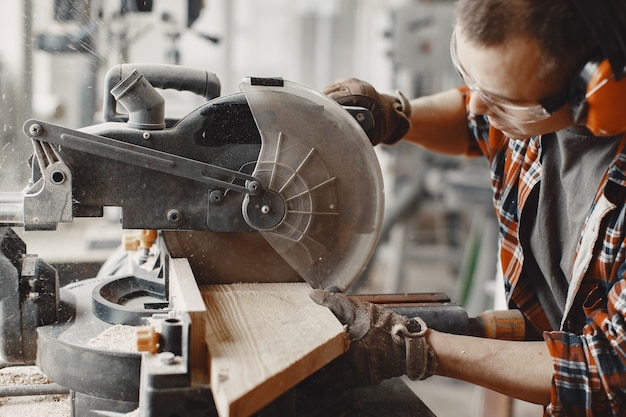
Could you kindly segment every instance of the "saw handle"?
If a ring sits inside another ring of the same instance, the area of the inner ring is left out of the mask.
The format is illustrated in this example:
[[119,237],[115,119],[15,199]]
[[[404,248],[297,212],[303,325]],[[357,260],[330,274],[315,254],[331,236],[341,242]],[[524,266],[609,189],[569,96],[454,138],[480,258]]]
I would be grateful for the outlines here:
[[515,308],[510,310],[492,310],[486,311],[473,318],[469,318],[468,323],[468,335],[494,339],[522,341],[525,337],[525,320],[521,312]]
[[134,70],[143,75],[153,87],[164,89],[170,88],[180,91],[188,91],[210,100],[220,96],[221,90],[221,84],[216,75],[205,70],[168,64],[120,64],[112,67],[106,72],[104,83],[104,90],[103,117],[106,122],[119,121],[116,109],[116,101],[111,93],[111,89],[124,79]]

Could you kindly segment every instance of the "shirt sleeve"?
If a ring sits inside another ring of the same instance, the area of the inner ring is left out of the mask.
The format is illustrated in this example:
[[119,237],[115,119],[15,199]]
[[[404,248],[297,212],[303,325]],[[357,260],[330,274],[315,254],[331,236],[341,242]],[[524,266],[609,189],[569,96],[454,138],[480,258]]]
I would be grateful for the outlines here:
[[581,335],[558,331],[544,333],[548,348],[554,360],[554,373],[550,404],[546,410],[547,415],[560,416],[621,416],[626,414],[626,283],[623,278],[626,270],[626,264],[622,264],[619,270],[620,279],[608,289],[605,284],[599,284],[589,293],[583,307],[587,322]]

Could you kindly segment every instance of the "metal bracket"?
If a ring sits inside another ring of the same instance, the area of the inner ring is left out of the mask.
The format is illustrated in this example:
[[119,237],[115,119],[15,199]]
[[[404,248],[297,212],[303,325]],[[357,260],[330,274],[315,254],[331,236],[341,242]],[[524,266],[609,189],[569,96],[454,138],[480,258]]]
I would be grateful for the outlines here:
[[49,143],[33,140],[34,153],[42,176],[33,186],[26,190],[23,199],[23,223],[26,230],[55,230],[58,222],[72,222],[72,174],[69,168],[58,151]]
[[[249,194],[258,194],[261,190],[260,182],[253,176],[237,171],[175,155],[149,148],[120,141],[115,139],[66,128],[42,121],[30,120],[23,125],[25,134],[37,140],[65,147],[89,154],[95,155],[138,166],[212,185],[224,187],[231,190]],[[231,178],[233,182],[223,181],[215,178],[216,174]],[[248,183],[245,186],[234,184],[235,179]]]

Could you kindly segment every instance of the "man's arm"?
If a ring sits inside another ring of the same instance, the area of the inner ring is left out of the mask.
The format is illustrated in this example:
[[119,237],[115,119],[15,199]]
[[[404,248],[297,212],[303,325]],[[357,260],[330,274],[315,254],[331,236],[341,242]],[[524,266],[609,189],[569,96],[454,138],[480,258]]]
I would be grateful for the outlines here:
[[464,154],[468,152],[470,137],[467,120],[465,98],[463,94],[457,89],[451,89],[446,91],[432,95],[422,97],[411,100],[411,129],[405,134],[403,139],[419,145],[436,152],[450,154]]
[[[546,406],[550,401],[550,394],[553,371],[553,362],[545,342],[516,342],[455,335],[429,330],[426,335],[427,342],[434,352],[438,363],[435,374],[461,380],[485,387],[512,397]],[[403,139],[437,152],[452,154],[464,154],[468,151],[469,133],[466,116],[465,97],[457,88],[433,95],[411,100],[411,128]]]
[[376,384],[385,379],[406,374],[412,379],[425,379],[434,374],[462,380],[491,389],[519,399],[544,405],[550,403],[553,368],[553,362],[545,342],[508,341],[442,333],[425,327],[425,323],[417,318],[409,318],[399,315],[384,307],[366,302],[358,298],[316,289],[311,292],[311,297],[316,303],[330,308],[342,323],[346,324],[351,343],[349,354],[355,369],[352,374],[361,376],[356,384]]
[[465,97],[459,89],[452,89],[432,95],[409,100],[402,94],[398,92],[395,96],[379,93],[367,82],[353,78],[339,79],[327,86],[322,92],[340,104],[368,108],[374,117],[374,128],[368,134],[372,145],[384,144],[391,145],[402,139],[415,143],[433,151],[450,154],[466,154],[470,147],[471,142],[467,119]]
[[525,342],[485,339],[476,337],[455,335],[429,330],[426,335],[427,342],[435,353],[437,360],[436,374],[461,380],[485,387],[512,397],[529,402],[545,405],[550,402],[550,393],[553,370],[553,363],[545,342]]

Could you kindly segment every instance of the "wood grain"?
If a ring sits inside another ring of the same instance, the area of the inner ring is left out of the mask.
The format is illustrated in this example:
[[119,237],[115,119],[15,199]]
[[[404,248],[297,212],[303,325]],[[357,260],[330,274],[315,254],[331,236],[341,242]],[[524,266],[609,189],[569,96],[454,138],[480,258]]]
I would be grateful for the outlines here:
[[242,283],[236,284],[200,286],[206,307],[206,340],[209,351],[211,389],[220,417],[248,417],[347,350],[349,343],[342,325],[328,309],[317,305],[309,297],[310,287],[305,283]]

